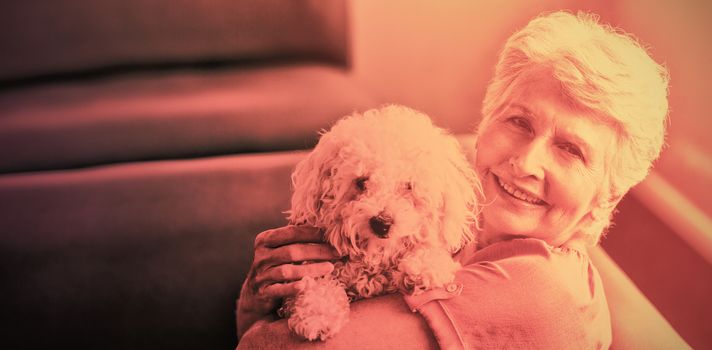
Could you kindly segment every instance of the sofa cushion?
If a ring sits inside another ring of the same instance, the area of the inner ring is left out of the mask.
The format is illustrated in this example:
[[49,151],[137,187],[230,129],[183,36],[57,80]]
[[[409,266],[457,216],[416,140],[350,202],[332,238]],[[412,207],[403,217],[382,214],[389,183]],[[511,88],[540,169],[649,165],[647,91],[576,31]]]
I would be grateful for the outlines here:
[[318,65],[289,65],[235,70],[190,71],[132,75],[114,79],[28,88],[0,93],[0,172],[10,172],[55,169],[137,160],[188,157],[242,152],[302,149],[314,146],[320,129],[326,128],[335,120],[354,111],[373,107],[372,101],[353,81],[347,71],[335,67]]
[[222,0],[204,1],[182,0],[103,0],[99,3],[85,0],[59,0],[55,1],[4,1],[0,7],[0,53],[0,83],[78,71],[146,64],[161,64],[209,61],[232,61],[289,58],[303,58],[345,64],[347,55],[347,15],[344,1],[324,0],[291,1],[273,0]]
[[251,260],[254,235],[261,231],[286,224],[284,211],[289,207],[291,170],[305,152],[284,152],[269,154],[228,156],[191,160],[146,162],[77,170],[0,176],[0,272],[3,282],[0,286],[3,301],[2,324],[12,326],[3,330],[3,344],[8,348],[37,348],[72,347],[94,349],[165,349],[170,348],[231,349],[236,345],[234,303]]

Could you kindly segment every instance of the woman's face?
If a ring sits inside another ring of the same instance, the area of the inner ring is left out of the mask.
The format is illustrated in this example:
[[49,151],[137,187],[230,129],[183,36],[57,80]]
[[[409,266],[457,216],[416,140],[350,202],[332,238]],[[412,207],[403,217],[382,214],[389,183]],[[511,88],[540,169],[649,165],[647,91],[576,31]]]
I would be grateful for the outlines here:
[[495,113],[489,126],[479,134],[477,149],[476,168],[482,179],[486,198],[482,213],[484,224],[480,240],[487,243],[513,236],[521,236],[539,238],[556,247],[567,242],[581,225],[585,225],[591,218],[590,214],[603,190],[611,155],[615,148],[616,134],[613,128],[602,122],[594,120],[591,114],[572,108],[567,104],[556,83],[543,79],[516,89]]

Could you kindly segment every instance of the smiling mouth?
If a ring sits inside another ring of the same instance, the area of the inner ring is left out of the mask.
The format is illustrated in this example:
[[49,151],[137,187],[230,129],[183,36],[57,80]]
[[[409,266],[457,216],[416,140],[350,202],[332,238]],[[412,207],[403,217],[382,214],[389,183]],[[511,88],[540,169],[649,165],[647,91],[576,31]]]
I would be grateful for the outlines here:
[[520,200],[529,204],[542,206],[547,204],[546,202],[536,197],[521,190],[514,186],[504,182],[497,176],[494,176],[497,183],[502,190],[509,195],[514,198]]

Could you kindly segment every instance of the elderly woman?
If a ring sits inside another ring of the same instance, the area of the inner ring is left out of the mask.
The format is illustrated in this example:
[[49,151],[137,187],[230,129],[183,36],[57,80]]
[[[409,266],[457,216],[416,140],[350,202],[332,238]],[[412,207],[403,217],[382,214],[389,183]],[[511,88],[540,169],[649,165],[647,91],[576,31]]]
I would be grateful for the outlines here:
[[[610,221],[612,211],[626,192],[643,179],[662,148],[667,108],[667,70],[655,63],[638,43],[630,37],[598,23],[593,15],[558,12],[537,17],[507,40],[486,93],[473,158],[475,168],[481,179],[485,194],[477,245],[469,245],[455,256],[464,267],[456,276],[455,286],[414,296],[389,295],[353,303],[350,323],[335,337],[325,342],[307,343],[290,336],[284,321],[272,319],[270,315],[280,297],[293,295],[298,286],[294,281],[306,275],[322,275],[330,272],[334,252],[322,243],[317,230],[301,227],[285,227],[260,233],[257,240],[254,263],[242,292],[238,310],[238,333],[242,337],[239,348],[286,345],[290,347],[367,348],[514,348],[527,347],[552,349],[607,348],[611,342],[610,316],[598,273],[587,255],[587,246],[595,245]],[[302,260],[321,261],[313,264],[290,265]]]

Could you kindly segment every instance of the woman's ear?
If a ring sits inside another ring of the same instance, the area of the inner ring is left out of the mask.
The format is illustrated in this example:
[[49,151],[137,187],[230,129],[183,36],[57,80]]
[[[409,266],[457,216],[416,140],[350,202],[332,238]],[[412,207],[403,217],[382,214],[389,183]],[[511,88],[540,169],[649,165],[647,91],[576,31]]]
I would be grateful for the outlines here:
[[[609,189],[600,194],[599,194],[597,202],[594,206],[591,211],[591,215],[595,221],[599,221],[604,220],[609,223],[612,214],[615,208],[621,200],[626,193],[612,193],[615,191],[613,189]],[[606,222],[606,227],[608,224]],[[606,187],[610,187],[610,185]]]
[[587,244],[593,246],[597,244],[602,236],[611,224],[613,214],[617,205],[623,197],[623,194],[607,194],[605,195],[601,195],[597,202],[593,206],[588,216],[588,222],[582,225],[580,230]]

